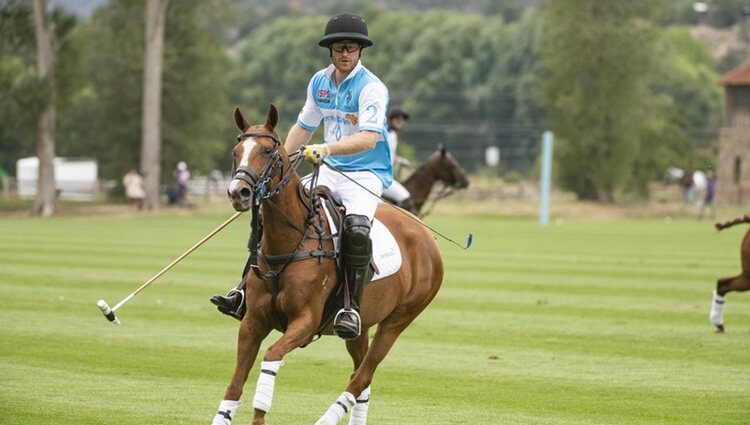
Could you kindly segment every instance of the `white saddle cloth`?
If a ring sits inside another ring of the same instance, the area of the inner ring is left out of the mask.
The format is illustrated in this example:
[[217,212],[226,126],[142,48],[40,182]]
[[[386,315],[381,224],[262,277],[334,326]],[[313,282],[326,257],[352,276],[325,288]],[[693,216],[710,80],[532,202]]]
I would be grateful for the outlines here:
[[[374,281],[393,275],[400,269],[402,262],[402,258],[399,246],[389,229],[375,217],[372,224],[370,235],[372,241],[373,251],[373,260],[377,268],[377,271],[371,280]],[[338,234],[338,230],[326,205],[323,203],[324,208],[332,234]],[[339,252],[339,239],[338,236],[334,238],[335,251]]]

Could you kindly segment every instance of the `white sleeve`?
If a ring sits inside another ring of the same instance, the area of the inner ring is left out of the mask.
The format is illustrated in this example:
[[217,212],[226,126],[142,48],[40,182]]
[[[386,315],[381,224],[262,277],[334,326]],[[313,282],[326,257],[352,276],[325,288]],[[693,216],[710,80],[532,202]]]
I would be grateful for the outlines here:
[[313,131],[317,129],[323,117],[322,112],[315,102],[313,94],[313,83],[315,76],[310,81],[307,88],[307,95],[305,103],[297,118],[297,123],[303,128],[309,131]]
[[390,130],[388,133],[388,142],[392,160],[395,160],[396,156],[396,151],[398,142],[398,138],[397,134],[395,130]]
[[360,93],[359,102],[359,130],[370,130],[378,133],[386,127],[386,112],[388,100],[388,90],[382,82],[373,82],[366,85]]

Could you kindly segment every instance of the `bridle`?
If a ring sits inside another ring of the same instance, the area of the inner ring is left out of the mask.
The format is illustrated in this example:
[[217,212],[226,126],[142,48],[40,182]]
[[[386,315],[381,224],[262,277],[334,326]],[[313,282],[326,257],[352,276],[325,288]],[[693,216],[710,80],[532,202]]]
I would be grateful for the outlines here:
[[[437,194],[429,193],[426,199],[423,200],[423,205],[427,208],[419,215],[423,218],[430,214],[438,201],[453,194],[455,190],[462,188],[461,184],[465,179],[465,175],[461,175],[458,167],[454,164],[450,163],[447,156],[440,155],[439,161],[437,165],[442,168],[447,170],[453,180],[453,184],[444,184]],[[434,174],[431,175],[421,167],[413,173],[412,177],[431,185],[438,181],[446,183],[436,178]]]
[[[297,159],[285,174],[282,166],[284,165],[279,149],[282,143],[278,135],[272,132],[259,132],[257,133],[242,133],[237,136],[237,141],[240,142],[248,138],[264,137],[271,138],[274,142],[274,147],[270,154],[272,156],[259,176],[255,170],[247,166],[236,167],[234,157],[232,160],[231,174],[233,179],[238,179],[244,181],[250,185],[253,191],[253,199],[258,201],[276,196],[289,181],[301,157]],[[269,187],[271,180],[280,172],[282,176],[279,182],[275,185]]]
[[[437,165],[448,171],[454,183],[444,185],[447,187],[454,188],[461,188],[461,182],[465,180],[465,175],[461,175],[455,164],[450,163],[447,157],[441,156]],[[419,167],[413,174],[412,177],[427,183],[431,183],[439,181],[445,183],[443,180],[437,178],[434,173],[428,173],[423,167]]]
[[[282,143],[276,133],[243,133],[237,136],[238,142],[251,137],[268,137],[274,141],[274,148],[268,153],[270,159],[260,174],[248,166],[236,167],[233,158],[232,167],[232,176],[249,184],[252,189],[251,212],[251,232],[248,244],[249,256],[243,276],[251,269],[262,280],[276,279],[290,262],[314,258],[336,258],[335,252],[323,249],[323,241],[331,239],[331,235],[325,235],[323,227],[315,223],[317,217],[321,217],[321,202],[312,189],[317,180],[317,166],[312,180],[309,196],[305,196],[305,189],[301,183],[297,194],[308,212],[305,224],[301,226],[289,217],[273,200],[290,181],[304,157],[301,150],[291,154],[296,156],[286,171],[284,169],[284,161],[279,150]],[[260,249],[260,243],[262,239],[263,227],[260,206],[263,200],[292,227],[302,236],[293,253],[275,255],[263,254]],[[302,251],[305,242],[310,238],[318,239],[318,250]],[[269,271],[263,273],[258,265],[259,259],[265,263]],[[280,181],[271,186],[271,182],[280,173]],[[282,266],[277,270],[272,270],[271,265]]]
[[441,165],[447,164],[447,166],[443,166],[443,168],[448,170],[449,173],[454,181],[450,186],[454,188],[460,188],[462,181],[466,181],[466,176],[460,173],[460,167],[456,167],[458,165],[449,161],[447,156],[441,156],[440,161]]

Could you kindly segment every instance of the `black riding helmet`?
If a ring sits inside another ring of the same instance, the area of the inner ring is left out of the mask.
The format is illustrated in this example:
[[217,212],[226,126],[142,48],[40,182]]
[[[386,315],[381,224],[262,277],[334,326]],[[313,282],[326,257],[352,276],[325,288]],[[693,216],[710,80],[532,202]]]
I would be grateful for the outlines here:
[[406,120],[409,120],[409,114],[400,108],[398,107],[394,107],[389,111],[388,118],[389,120],[394,118],[397,117],[403,117],[405,121]]
[[372,41],[368,36],[367,25],[362,17],[349,13],[342,13],[332,17],[328,22],[325,29],[325,35],[319,42],[320,46],[329,48],[333,42],[344,40],[350,40],[361,44],[363,48],[374,45]]

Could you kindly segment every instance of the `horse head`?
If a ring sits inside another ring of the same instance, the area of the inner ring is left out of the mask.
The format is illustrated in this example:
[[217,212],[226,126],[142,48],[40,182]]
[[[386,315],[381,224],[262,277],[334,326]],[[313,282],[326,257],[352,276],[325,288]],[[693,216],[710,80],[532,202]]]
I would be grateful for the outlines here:
[[435,179],[455,188],[460,189],[468,187],[469,182],[465,171],[457,161],[446,149],[441,143],[437,151],[430,156],[426,162],[431,162],[433,173]]
[[283,186],[288,181],[282,178],[284,168],[289,169],[289,160],[280,139],[274,130],[278,122],[278,112],[272,103],[268,111],[266,123],[262,125],[250,125],[238,107],[234,111],[234,118],[236,126],[242,132],[237,137],[238,144],[233,148],[232,172],[232,180],[228,186],[227,193],[233,207],[237,211],[247,211],[250,207],[254,197],[258,201],[274,196]]

